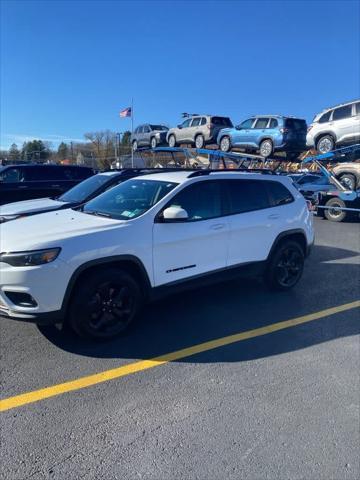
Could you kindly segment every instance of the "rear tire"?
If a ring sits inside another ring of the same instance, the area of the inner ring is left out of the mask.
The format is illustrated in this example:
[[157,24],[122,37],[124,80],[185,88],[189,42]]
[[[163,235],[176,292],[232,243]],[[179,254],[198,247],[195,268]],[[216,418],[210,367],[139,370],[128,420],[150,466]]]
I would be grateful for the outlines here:
[[176,139],[174,135],[170,135],[168,139],[168,144],[170,148],[174,148],[176,145]]
[[356,188],[356,180],[355,176],[349,173],[344,173],[346,174],[342,174],[339,178],[340,182],[347,188],[351,190],[355,190]]
[[273,144],[271,140],[269,139],[268,139],[261,141],[259,149],[260,155],[266,158],[272,155],[273,151]]
[[[347,213],[346,211],[342,211],[329,209],[324,209],[324,214],[325,218],[331,221],[336,222],[340,222],[344,221],[347,217]],[[336,207],[345,208],[346,206],[345,202],[341,199],[337,197],[336,197],[327,201],[325,205],[327,207]]]
[[268,261],[264,277],[265,282],[270,289],[285,291],[294,287],[298,282],[302,276],[304,264],[304,252],[301,246],[298,242],[291,240],[285,240],[278,245]]
[[205,140],[202,134],[200,134],[195,137],[195,147],[198,149],[202,149],[204,147],[205,141]]
[[157,141],[155,137],[152,137],[150,143],[151,148],[154,149],[157,147]]
[[230,138],[229,136],[225,136],[221,138],[219,146],[221,151],[224,152],[229,152],[231,149],[231,145]]
[[76,292],[71,301],[69,311],[69,322],[71,327],[79,336],[95,340],[107,340],[115,337],[125,332],[133,321],[141,307],[142,301],[142,297],[139,286],[132,276],[125,271],[111,267],[106,269],[96,271],[82,278],[76,287]]

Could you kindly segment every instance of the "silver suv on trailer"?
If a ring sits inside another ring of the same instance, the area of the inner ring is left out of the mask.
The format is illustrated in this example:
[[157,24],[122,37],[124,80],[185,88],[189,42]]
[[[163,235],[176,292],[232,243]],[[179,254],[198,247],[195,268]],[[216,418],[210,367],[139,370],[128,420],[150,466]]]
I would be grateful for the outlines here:
[[170,147],[174,147],[179,144],[186,143],[194,144],[198,148],[203,148],[205,144],[216,143],[217,136],[221,129],[234,127],[229,117],[205,115],[192,115],[181,124],[176,127],[170,129],[167,133],[167,141]]
[[169,129],[164,125],[147,124],[143,124],[138,126],[135,130],[131,136],[131,144],[134,151],[136,151],[138,147],[144,147],[151,146],[151,148],[155,148],[159,145],[166,144],[166,135]]
[[316,115],[312,123],[308,128],[306,143],[308,147],[315,148],[321,154],[326,153],[333,150],[340,145],[348,143],[357,143],[360,139],[360,99],[354,101],[342,104],[327,109]]

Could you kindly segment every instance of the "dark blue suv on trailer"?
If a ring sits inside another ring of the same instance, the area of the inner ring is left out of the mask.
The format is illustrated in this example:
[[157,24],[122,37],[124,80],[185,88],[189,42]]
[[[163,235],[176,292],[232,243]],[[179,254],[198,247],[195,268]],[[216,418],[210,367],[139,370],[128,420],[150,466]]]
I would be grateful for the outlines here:
[[292,117],[287,117],[276,115],[260,115],[249,118],[233,128],[225,128],[220,131],[217,138],[217,143],[222,151],[226,152],[230,151],[233,147],[238,147],[258,151],[264,157],[268,157],[272,155],[274,151],[281,151],[295,155],[306,149],[306,142],[307,126],[305,120]]

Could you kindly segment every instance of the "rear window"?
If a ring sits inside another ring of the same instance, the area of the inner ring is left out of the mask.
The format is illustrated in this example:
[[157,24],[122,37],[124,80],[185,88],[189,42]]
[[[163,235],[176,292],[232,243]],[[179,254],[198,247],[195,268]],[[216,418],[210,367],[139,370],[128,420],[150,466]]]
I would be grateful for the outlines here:
[[231,127],[233,126],[231,121],[230,118],[226,117],[212,117],[211,119],[211,123],[212,123],[215,125],[219,125],[227,127]]
[[306,131],[307,129],[306,121],[301,119],[287,118],[285,121],[285,128],[286,128],[297,131]]
[[228,211],[229,214],[238,214],[262,209],[271,207],[271,206],[268,194],[264,181],[242,180],[226,180],[226,191],[228,195],[228,202],[229,200]]
[[287,204],[293,202],[294,198],[290,192],[284,185],[279,182],[273,181],[267,181],[266,184],[270,197],[271,203],[273,207]]
[[169,130],[168,127],[167,127],[163,125],[150,125],[150,126],[152,130],[165,131]]

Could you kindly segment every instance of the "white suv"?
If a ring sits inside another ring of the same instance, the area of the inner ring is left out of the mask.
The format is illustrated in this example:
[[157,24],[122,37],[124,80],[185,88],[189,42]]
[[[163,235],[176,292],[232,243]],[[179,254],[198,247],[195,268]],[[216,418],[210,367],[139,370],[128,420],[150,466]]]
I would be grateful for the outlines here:
[[0,316],[8,318],[35,322],[40,324],[66,322],[80,335],[95,338],[108,338],[123,332],[133,320],[143,303],[180,285],[192,285],[207,278],[219,280],[219,274],[238,275],[241,270],[254,274],[262,273],[268,284],[275,288],[285,290],[295,286],[302,274],[304,261],[314,240],[313,221],[304,199],[287,177],[250,173],[199,170],[156,173],[131,179],[113,188],[87,203],[81,210],[67,210],[47,213],[0,225]]
[[308,131],[306,141],[307,146],[315,149],[322,154],[334,150],[336,146],[348,143],[357,143],[360,139],[360,100],[343,104],[327,109],[315,116],[312,124],[308,127]]

